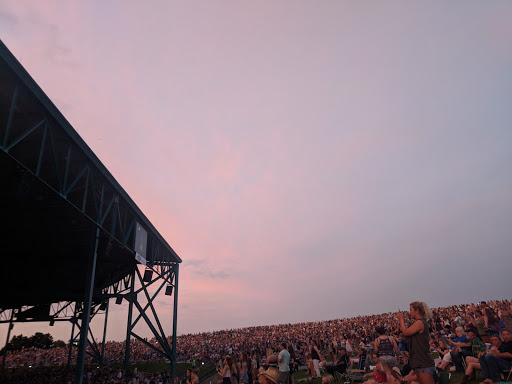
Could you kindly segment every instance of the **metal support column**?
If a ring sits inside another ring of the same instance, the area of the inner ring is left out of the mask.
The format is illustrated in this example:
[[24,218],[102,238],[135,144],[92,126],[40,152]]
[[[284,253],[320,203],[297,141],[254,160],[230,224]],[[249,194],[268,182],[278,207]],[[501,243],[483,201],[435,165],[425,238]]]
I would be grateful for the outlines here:
[[13,319],[15,311],[15,309],[12,309],[11,312],[11,316],[8,329],[6,341],[4,349],[2,364],[2,369],[5,369],[5,365],[7,356],[7,351],[10,338],[10,334],[13,327]]
[[174,289],[174,299],[173,322],[172,345],[172,356],[171,375],[173,379],[176,375],[176,363],[177,357],[176,348],[177,326],[178,299],[178,284],[179,268],[179,264],[175,264]]
[[70,338],[69,342],[68,353],[67,367],[69,370],[71,363],[72,350],[74,339],[74,334],[75,326],[77,321],[77,317],[76,315],[78,303],[75,302],[74,312],[72,320],[72,329]]
[[83,379],[85,364],[85,357],[88,341],[88,334],[94,285],[97,256],[98,243],[99,243],[100,230],[98,226],[91,242],[92,248],[92,253],[90,256],[89,264],[87,273],[85,297],[84,298],[84,304],[82,310],[82,316],[80,337],[77,361],[75,371],[75,384],[83,384]]
[[135,278],[135,271],[133,271],[131,275],[131,284],[129,298],[129,305],[128,314],[127,327],[126,342],[125,355],[125,359],[124,368],[126,372],[129,369],[130,355],[130,343],[132,327],[132,323],[133,303],[136,298],[136,294],[134,294]]
[[105,343],[107,326],[108,314],[109,308],[109,304],[110,300],[108,298],[106,302],[105,317],[104,328],[103,332],[103,336],[101,352],[100,364],[100,368],[102,368],[104,363],[104,355]]

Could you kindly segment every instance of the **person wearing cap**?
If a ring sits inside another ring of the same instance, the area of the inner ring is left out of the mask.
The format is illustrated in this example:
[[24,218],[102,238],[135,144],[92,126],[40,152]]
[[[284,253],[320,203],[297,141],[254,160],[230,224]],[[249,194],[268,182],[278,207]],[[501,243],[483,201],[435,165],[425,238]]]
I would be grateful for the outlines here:
[[475,330],[470,328],[465,331],[467,339],[465,342],[458,343],[458,346],[450,351],[451,358],[456,368],[456,372],[464,372],[464,368],[462,360],[468,356],[472,356],[475,348],[475,352],[480,352],[485,350],[485,345],[480,339],[476,338]]
[[288,384],[289,377],[290,373],[290,369],[289,365],[290,359],[290,354],[286,348],[287,344],[284,342],[280,344],[280,346],[281,350],[278,356],[279,376],[280,377],[279,382],[281,384]]

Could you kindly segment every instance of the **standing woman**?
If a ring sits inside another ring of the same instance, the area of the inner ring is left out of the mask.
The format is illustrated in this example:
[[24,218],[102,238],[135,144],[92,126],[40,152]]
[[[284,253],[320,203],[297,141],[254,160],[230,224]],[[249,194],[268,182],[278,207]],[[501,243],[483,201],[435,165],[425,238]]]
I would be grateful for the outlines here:
[[253,351],[252,356],[251,364],[252,374],[252,383],[255,384],[258,378],[258,370],[260,366],[260,361],[259,356],[258,349],[257,349]]
[[290,343],[287,344],[288,348],[287,349],[290,354],[290,360],[289,365],[290,369],[289,382],[290,384],[294,384],[294,382],[293,373],[297,371],[298,369],[298,365],[296,361],[296,355],[294,346]]
[[241,356],[240,369],[240,377],[239,382],[247,384],[249,381],[248,371],[250,367],[249,360],[246,352],[243,352]]
[[483,312],[484,317],[485,327],[486,330],[488,335],[491,336],[495,334],[499,334],[500,331],[499,320],[496,315],[494,311],[490,308],[486,307]]
[[403,314],[401,311],[396,314],[400,324],[400,330],[406,338],[409,352],[409,364],[414,370],[420,384],[434,384],[433,376],[435,372],[435,364],[430,354],[429,337],[429,330],[426,318],[431,318],[431,312],[427,305],[423,302],[412,302],[410,305],[410,313],[411,317],[415,322],[407,328],[405,325]]
[[199,379],[198,375],[199,373],[199,369],[192,369],[191,378],[191,383],[194,384],[199,384]]
[[490,343],[490,338],[487,334],[485,324],[485,319],[483,313],[479,310],[475,310],[474,313],[474,318],[470,313],[466,316],[467,322],[472,324],[477,330],[477,333],[480,338],[486,343]]
[[312,376],[315,377],[320,377],[319,364],[322,356],[317,344],[316,340],[312,337],[310,347],[310,352],[313,365],[313,369]]
[[220,384],[231,384],[231,374],[232,376],[231,370],[232,366],[232,362],[230,357],[226,356],[223,361],[223,365],[222,368],[216,368],[218,373],[222,379],[217,383]]
[[380,326],[375,329],[379,336],[374,342],[374,350],[378,357],[383,370],[386,376],[387,383],[393,383],[391,372],[392,368],[398,365],[399,352],[398,347],[394,338],[386,335],[386,329],[382,326]]

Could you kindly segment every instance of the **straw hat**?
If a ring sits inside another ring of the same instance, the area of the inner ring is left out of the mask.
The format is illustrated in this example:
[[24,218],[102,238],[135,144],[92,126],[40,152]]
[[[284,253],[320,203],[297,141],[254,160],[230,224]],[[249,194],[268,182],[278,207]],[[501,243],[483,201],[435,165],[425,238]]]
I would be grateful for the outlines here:
[[270,355],[268,358],[268,364],[276,364],[278,363],[278,359],[276,355]]
[[271,367],[259,374],[262,375],[271,381],[276,384],[278,384],[279,376],[279,370],[275,368]]

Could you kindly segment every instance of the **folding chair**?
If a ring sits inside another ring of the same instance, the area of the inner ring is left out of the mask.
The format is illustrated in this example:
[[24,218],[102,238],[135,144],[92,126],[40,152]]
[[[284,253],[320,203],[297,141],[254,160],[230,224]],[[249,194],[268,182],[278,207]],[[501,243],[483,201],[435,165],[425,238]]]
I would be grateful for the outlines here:
[[336,372],[335,370],[334,375],[335,382],[342,382],[344,380],[345,376],[345,372],[343,373],[341,373],[337,371]]
[[[472,353],[473,357],[478,358],[479,353],[485,351],[485,346],[483,347],[477,344],[473,344],[472,349]],[[477,379],[478,381],[480,369],[475,369],[474,372],[475,379]],[[466,371],[467,367],[467,363],[464,358],[464,368]]]
[[[508,372],[508,375],[505,381],[509,381],[510,377],[512,373],[512,367]],[[503,378],[507,372],[507,371],[503,371]]]
[[335,382],[341,382],[345,383],[345,379],[347,379],[347,372],[352,370],[353,363],[351,358],[349,358],[350,362],[349,364],[347,361],[347,366],[345,370],[346,371],[340,372],[335,370],[333,375],[335,380]]
[[360,355],[358,365],[355,369],[351,367],[347,369],[344,376],[351,384],[355,381],[364,381],[364,375],[369,372],[369,358],[365,355]]
[[346,359],[346,366],[341,365],[337,365],[333,363],[327,371],[332,374],[335,380],[335,382],[340,382],[344,381],[346,370],[350,368],[349,364],[349,360],[346,355],[343,359]]

